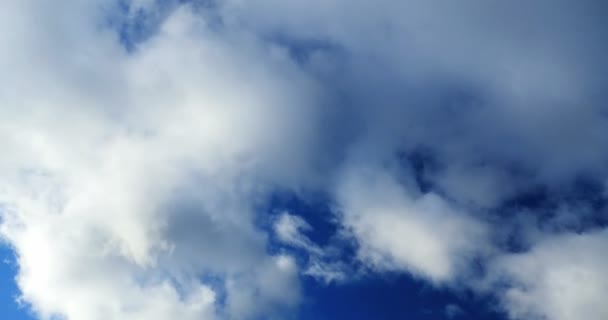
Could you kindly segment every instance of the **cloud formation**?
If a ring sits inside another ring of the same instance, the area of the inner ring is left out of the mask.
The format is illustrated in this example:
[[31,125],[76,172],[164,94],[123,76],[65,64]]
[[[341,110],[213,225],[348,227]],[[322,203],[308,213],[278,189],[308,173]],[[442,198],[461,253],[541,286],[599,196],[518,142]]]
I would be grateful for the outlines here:
[[[462,287],[495,296],[511,319],[604,319],[608,313],[600,298],[608,294],[606,227],[608,223],[608,125],[606,116],[605,5],[594,1],[535,1],[518,4],[476,0],[453,3],[438,1],[225,1],[65,1],[57,3],[29,0],[8,0],[0,4],[0,28],[13,31],[1,33],[0,144],[0,236],[17,253],[19,297],[42,319],[219,319],[290,318],[307,295],[300,282],[303,276],[327,283],[353,281],[368,274],[403,273],[442,288]],[[318,228],[299,211],[275,215],[259,208],[278,190],[289,190],[302,198],[321,192],[328,201],[336,233],[323,245],[307,235]],[[444,311],[455,317],[454,306]]]
[[582,234],[565,234],[553,237],[540,242],[529,253],[508,255],[498,260],[498,269],[505,273],[515,281],[515,285],[504,293],[504,301],[513,319],[531,319],[544,318],[562,320],[585,318],[592,319],[602,319],[608,316],[608,307],[602,302],[608,291],[608,280],[606,276],[605,267],[608,263],[608,258],[604,252],[607,244],[607,231],[603,230]]

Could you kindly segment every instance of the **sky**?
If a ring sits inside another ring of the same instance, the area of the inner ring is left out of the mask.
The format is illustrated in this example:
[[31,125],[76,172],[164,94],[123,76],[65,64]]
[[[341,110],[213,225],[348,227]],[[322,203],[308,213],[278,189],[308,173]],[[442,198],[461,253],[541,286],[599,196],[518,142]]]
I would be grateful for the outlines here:
[[606,1],[395,0],[291,0],[3,0],[0,4],[0,284],[0,318],[14,320],[153,320],[464,319],[497,320],[608,320],[608,144],[608,34]]

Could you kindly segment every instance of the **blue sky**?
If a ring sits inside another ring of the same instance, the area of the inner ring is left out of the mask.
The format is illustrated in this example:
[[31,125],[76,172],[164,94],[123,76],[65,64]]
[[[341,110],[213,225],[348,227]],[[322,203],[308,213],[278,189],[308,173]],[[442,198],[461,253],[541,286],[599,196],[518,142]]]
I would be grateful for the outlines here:
[[0,267],[0,271],[2,282],[0,294],[0,298],[2,302],[0,306],[1,313],[6,319],[25,320],[33,319],[27,309],[23,307],[19,307],[16,302],[19,292],[14,280],[16,273],[14,262],[14,257],[11,251],[6,248],[2,248],[0,251],[0,256],[3,262]]
[[601,1],[536,0],[519,3],[498,1],[380,0],[372,2],[337,0],[285,1],[69,0],[59,3],[7,0],[0,5],[0,29],[13,31],[0,34],[0,147],[0,240],[0,319],[83,320],[132,319],[139,320],[358,319],[607,320],[605,298],[608,294],[608,130],[605,4]]

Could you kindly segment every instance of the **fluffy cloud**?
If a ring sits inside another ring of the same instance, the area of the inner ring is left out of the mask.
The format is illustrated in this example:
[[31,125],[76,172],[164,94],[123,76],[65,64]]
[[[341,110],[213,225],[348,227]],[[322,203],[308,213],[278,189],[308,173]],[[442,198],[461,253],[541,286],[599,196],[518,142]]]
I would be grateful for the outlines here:
[[566,320],[583,318],[588,319],[602,319],[608,317],[608,308],[603,299],[608,293],[608,280],[605,269],[608,264],[608,257],[605,253],[605,249],[608,244],[608,230],[602,230],[583,234],[564,234],[549,238],[535,246],[530,252],[504,256],[496,262],[503,274],[513,279],[515,285],[507,290],[504,296],[504,301],[510,313],[514,319],[545,319]]
[[[64,1],[60,3],[8,0],[0,4],[1,35],[0,142],[3,153],[0,163],[0,235],[17,253],[21,296],[43,320],[59,316],[69,319],[246,319],[258,317],[286,318],[302,299],[298,277],[305,274],[325,282],[348,281],[351,274],[404,272],[439,286],[465,280],[482,291],[506,280],[502,288],[494,291],[512,318],[603,319],[607,313],[597,298],[606,295],[605,231],[593,231],[606,225],[607,196],[601,187],[579,187],[582,181],[592,186],[608,181],[608,128],[605,115],[605,51],[602,7],[590,1],[535,1],[520,5],[474,0],[451,4],[440,1],[249,1]],[[305,235],[316,227],[300,216],[284,213],[274,220],[259,208],[276,189],[293,190],[304,197],[310,190],[327,195],[339,234],[322,246]],[[355,246],[354,265],[339,252],[338,238]],[[286,246],[307,256],[304,266],[286,253]],[[472,262],[483,264],[484,276],[469,271]],[[273,235],[282,250],[267,250]],[[272,219],[272,233],[259,224]]]
[[462,212],[456,211],[436,195],[431,193],[422,195],[409,192],[394,178],[390,171],[376,168],[365,168],[357,167],[346,173],[343,183],[339,188],[339,201],[345,227],[351,230],[359,243],[359,257],[372,267],[382,270],[405,270],[439,284],[454,279],[465,266],[467,261],[480,252],[484,247],[478,244],[484,241],[484,226]]
[[[227,317],[242,319],[270,313],[298,302],[297,267],[287,256],[272,257],[265,250],[265,235],[254,227],[254,201],[266,188],[255,176],[270,184],[274,179],[289,180],[290,173],[279,163],[286,162],[297,166],[299,150],[289,151],[295,139],[305,140],[311,130],[303,121],[314,114],[312,107],[302,112],[314,99],[314,88],[292,70],[290,61],[244,37],[211,33],[207,22],[186,5],[173,11],[155,34],[131,55],[124,51],[110,29],[94,27],[103,23],[103,7],[100,3],[87,5],[76,2],[45,10],[31,2],[8,2],[9,12],[28,26],[17,39],[3,39],[3,46],[13,49],[3,53],[3,60],[16,65],[15,78],[2,94],[3,105],[1,126],[4,157],[1,164],[2,235],[17,252],[19,268],[18,282],[23,300],[29,303],[40,317],[47,319],[57,315],[72,319],[168,319],[177,317],[188,319]],[[67,47],[44,39],[66,37]],[[263,62],[264,68],[249,63],[256,54]],[[219,277],[220,285],[210,284],[206,277]],[[18,55],[22,52],[36,56],[27,61]],[[22,25],[9,19],[7,29]],[[295,84],[299,91],[292,91],[285,83]],[[280,133],[290,130],[289,138]],[[309,97],[297,97],[305,91]]]

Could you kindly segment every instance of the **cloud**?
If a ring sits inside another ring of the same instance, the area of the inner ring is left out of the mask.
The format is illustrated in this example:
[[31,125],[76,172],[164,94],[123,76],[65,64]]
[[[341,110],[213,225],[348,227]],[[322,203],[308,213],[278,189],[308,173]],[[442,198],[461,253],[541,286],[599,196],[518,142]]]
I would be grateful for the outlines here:
[[396,181],[390,171],[376,168],[355,167],[345,173],[344,180],[338,188],[338,197],[344,226],[350,230],[359,244],[358,257],[374,269],[387,270],[407,271],[427,279],[437,284],[452,280],[457,277],[459,269],[466,267],[467,261],[476,255],[483,247],[478,244],[484,241],[485,226],[464,213],[456,211],[435,194],[417,194],[410,192]]
[[[462,286],[497,296],[512,318],[601,319],[607,315],[598,298],[606,294],[606,262],[600,250],[605,243],[607,167],[606,82],[604,6],[590,1],[535,1],[519,5],[475,0],[453,3],[438,1],[237,1],[66,1],[59,3],[8,0],[0,4],[0,28],[13,31],[1,34],[0,143],[0,236],[18,255],[20,299],[29,304],[40,318],[93,319],[216,319],[285,318],[306,298],[299,281],[304,274],[326,283],[341,283],[369,273],[397,272],[411,275],[440,287]],[[259,207],[277,190],[289,190],[304,198],[316,192],[325,195],[338,233],[323,245],[314,242],[315,220],[287,212],[278,216],[269,231],[258,224],[269,217]],[[354,248],[354,256],[337,244],[340,240]],[[275,236],[279,250],[267,249]]]
[[[254,199],[265,190],[255,184],[286,178],[290,173],[279,165],[284,161],[297,166],[299,149],[289,153],[292,143],[307,136],[311,129],[298,123],[314,113],[304,112],[291,101],[308,101],[299,97],[307,79],[290,70],[291,62],[271,53],[254,42],[214,34],[190,6],[182,6],[170,14],[156,33],[131,54],[124,51],[111,31],[93,27],[102,21],[101,3],[86,5],[76,2],[48,9],[24,2],[8,2],[12,15],[24,20],[28,28],[16,39],[3,39],[4,45],[13,49],[3,53],[3,60],[16,63],[18,71],[9,73],[18,77],[2,94],[3,106],[1,127],[4,152],[11,155],[1,160],[2,237],[17,251],[19,270],[17,278],[22,297],[42,319],[60,316],[70,319],[193,319],[225,317],[243,319],[262,314],[274,314],[296,304],[299,298],[297,266],[286,256],[272,256],[265,251],[266,236],[254,227]],[[23,52],[39,55],[28,68],[18,53]],[[252,55],[266,60],[264,69],[250,63]],[[302,82],[295,97],[286,84]],[[66,46],[43,41],[65,37]],[[204,280],[210,276],[221,279],[217,285]],[[280,133],[288,129],[292,133],[287,140]],[[260,180],[248,176],[260,175]]]
[[303,232],[312,230],[312,226],[300,217],[284,212],[277,219],[274,224],[274,230],[277,236],[280,241],[293,246],[298,247],[310,252],[312,254],[322,254],[321,249],[319,248],[306,237]]
[[[543,180],[568,179],[582,170],[605,174],[601,159],[606,159],[606,153],[588,146],[605,144],[605,117],[599,115],[603,108],[602,99],[595,99],[601,83],[596,70],[604,67],[599,58],[598,41],[601,37],[599,17],[590,3],[574,5],[566,1],[537,1],[522,6],[474,1],[452,4],[434,1],[374,2],[317,1],[304,7],[297,3],[281,3],[269,0],[245,2],[228,0],[227,11],[240,13],[234,19],[265,34],[286,33],[297,39],[321,39],[347,52],[346,58],[338,57],[331,61],[339,65],[341,79],[354,95],[349,110],[360,108],[362,127],[379,136],[377,143],[389,144],[398,141],[402,145],[427,144],[444,159],[455,165],[474,165],[481,162],[517,164],[533,172]],[[333,57],[330,50],[311,53],[311,65],[324,56]]]
[[538,244],[529,252],[503,256],[496,262],[502,273],[511,279],[513,285],[504,292],[503,302],[513,319],[547,319],[564,320],[584,318],[589,319],[602,319],[608,316],[608,310],[603,299],[608,293],[608,280],[604,269],[608,264],[608,257],[604,253],[608,240],[608,234],[605,229],[582,234],[563,234],[548,238]]
[[445,307],[445,313],[448,319],[452,319],[460,317],[466,314],[465,313],[458,305],[452,304],[450,304]]
[[325,247],[319,246],[309,239],[305,233],[313,231],[313,227],[301,217],[286,212],[282,212],[276,219],[273,226],[274,231],[279,241],[286,245],[302,250],[307,256],[306,266],[301,274],[312,277],[327,284],[346,280],[346,274],[349,267],[335,255],[339,255],[340,250],[334,242]]

